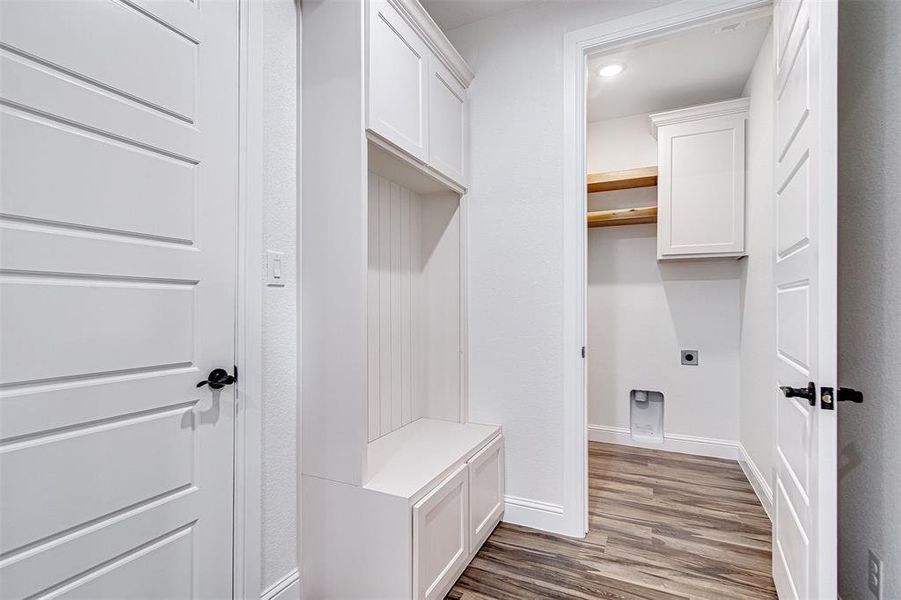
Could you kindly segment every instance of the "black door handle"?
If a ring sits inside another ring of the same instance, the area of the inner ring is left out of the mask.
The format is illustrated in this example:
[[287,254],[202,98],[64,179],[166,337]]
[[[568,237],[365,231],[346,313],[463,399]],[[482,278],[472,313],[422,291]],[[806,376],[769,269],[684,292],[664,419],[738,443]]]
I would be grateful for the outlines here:
[[[217,390],[231,384],[235,383],[237,379],[236,375],[230,375],[226,370],[219,368],[210,371],[207,379],[197,383],[196,387],[199,388],[208,385],[212,389]],[[237,369],[235,369],[235,373],[237,374]]]
[[786,386],[779,386],[786,398],[798,397],[806,399],[811,406],[814,406],[816,402],[816,387],[813,382],[809,382],[806,388],[794,388]]

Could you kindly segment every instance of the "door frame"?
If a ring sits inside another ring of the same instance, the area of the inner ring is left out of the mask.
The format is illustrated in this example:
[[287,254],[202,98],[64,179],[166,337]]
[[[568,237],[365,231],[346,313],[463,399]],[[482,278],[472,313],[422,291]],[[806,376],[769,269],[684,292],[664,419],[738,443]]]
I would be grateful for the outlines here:
[[235,360],[240,369],[235,396],[233,519],[233,599],[255,599],[261,597],[261,533],[262,391],[262,313],[264,282],[263,263],[263,109],[264,105],[263,84],[264,37],[263,32],[263,0],[236,0],[238,15],[238,66],[239,76],[237,228],[237,284]]
[[587,120],[586,75],[588,55],[658,38],[701,25],[772,11],[772,0],[729,0],[699,6],[697,0],[682,0],[664,6],[566,33],[564,37],[564,77],[563,260],[564,282],[563,327],[564,417],[564,463],[563,478],[564,492],[562,533],[582,538],[588,530],[588,464],[586,363],[581,350],[587,343],[587,231],[585,223],[587,174],[586,127]]

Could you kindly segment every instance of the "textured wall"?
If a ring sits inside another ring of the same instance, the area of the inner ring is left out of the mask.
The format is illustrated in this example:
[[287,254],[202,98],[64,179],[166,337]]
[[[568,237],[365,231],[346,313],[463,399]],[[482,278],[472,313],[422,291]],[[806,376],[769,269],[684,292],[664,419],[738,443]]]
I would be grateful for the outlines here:
[[901,187],[901,113],[901,3],[893,0],[841,1],[839,24],[839,383],[864,391],[864,405],[840,404],[839,411],[839,589],[843,600],[868,600],[874,597],[867,590],[867,549],[873,549],[884,559],[884,599],[901,599],[901,523],[897,503],[901,495],[901,402],[899,395],[901,350],[901,209],[898,198]]
[[263,302],[263,389],[262,414],[262,533],[262,572],[261,585],[264,590],[297,568],[297,431],[297,337],[298,323],[296,254],[297,242],[297,105],[299,94],[297,81],[298,17],[293,0],[267,0],[263,6],[264,52],[264,153],[263,157],[264,201],[264,248],[284,252],[285,287],[264,287]]
[[774,226],[773,119],[774,99],[773,70],[773,41],[771,32],[764,41],[743,94],[751,98],[750,115],[747,128],[747,180],[746,245],[748,257],[741,262],[742,301],[740,355],[741,367],[740,420],[740,441],[753,464],[770,487],[763,494],[771,493],[773,481],[773,447],[775,400],[775,360],[776,320],[773,272],[774,258]]
[[613,0],[601,2],[538,3],[449,31],[448,36],[477,74],[471,88],[471,191],[469,197],[470,413],[472,420],[503,424],[506,438],[507,494],[559,505],[563,497],[563,124],[563,33],[666,3],[658,0]]

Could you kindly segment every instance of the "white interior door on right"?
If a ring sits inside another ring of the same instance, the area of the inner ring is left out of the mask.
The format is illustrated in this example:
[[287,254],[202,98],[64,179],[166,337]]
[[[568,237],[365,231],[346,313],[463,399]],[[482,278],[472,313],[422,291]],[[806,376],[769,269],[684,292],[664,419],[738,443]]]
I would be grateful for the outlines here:
[[837,2],[833,0],[780,0],[775,5],[774,37],[776,46],[775,107],[776,240],[775,259],[775,297],[777,318],[776,387],[775,481],[773,527],[773,576],[780,598],[805,600],[837,598],[836,533],[836,412],[828,388],[836,389],[837,268],[836,109]]

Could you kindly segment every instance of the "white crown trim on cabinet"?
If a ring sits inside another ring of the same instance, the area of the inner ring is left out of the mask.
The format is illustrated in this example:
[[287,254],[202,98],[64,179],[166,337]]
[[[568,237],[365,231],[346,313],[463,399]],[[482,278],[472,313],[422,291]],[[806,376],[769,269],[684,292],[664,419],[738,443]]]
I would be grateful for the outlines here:
[[747,114],[750,108],[750,98],[745,97],[732,100],[718,102],[655,113],[650,116],[652,127],[652,133],[656,138],[658,127],[693,121],[704,118],[709,118],[740,114]]
[[417,32],[433,52],[460,82],[464,87],[468,88],[474,78],[474,74],[463,58],[452,45],[441,30],[420,3],[416,0],[388,0]]

